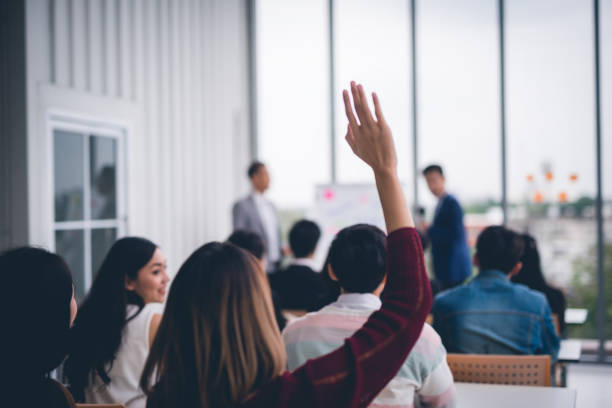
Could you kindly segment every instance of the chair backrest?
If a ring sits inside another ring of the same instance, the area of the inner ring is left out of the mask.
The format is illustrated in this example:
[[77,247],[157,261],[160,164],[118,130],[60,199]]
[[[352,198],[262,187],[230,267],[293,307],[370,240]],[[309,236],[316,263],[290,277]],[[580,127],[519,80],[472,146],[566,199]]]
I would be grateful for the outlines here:
[[561,333],[559,317],[557,314],[553,313],[551,313],[551,316],[555,330],[556,333],[558,337],[561,337]]
[[122,404],[76,404],[76,408],[124,408],[126,407]]
[[546,355],[487,355],[465,354],[447,354],[447,360],[455,381],[460,382],[539,386],[550,386],[550,356]]

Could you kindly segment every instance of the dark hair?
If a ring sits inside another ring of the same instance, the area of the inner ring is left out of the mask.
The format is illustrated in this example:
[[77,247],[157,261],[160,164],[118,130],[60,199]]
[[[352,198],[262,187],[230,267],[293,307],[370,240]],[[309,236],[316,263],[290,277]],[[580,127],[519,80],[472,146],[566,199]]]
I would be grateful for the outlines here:
[[278,376],[286,365],[286,352],[274,317],[267,276],[253,255],[229,243],[212,242],[194,251],[180,268],[171,286],[165,311],[142,374],[140,385],[154,406],[185,407],[224,407],[241,405],[249,395]]
[[262,260],[264,255],[266,251],[266,246],[264,241],[260,235],[252,231],[239,229],[233,232],[227,240],[238,247],[248,251],[258,259]]
[[300,258],[307,256],[314,252],[321,235],[321,231],[317,224],[309,220],[304,219],[297,222],[293,225],[289,233],[289,241],[290,247],[295,257]]
[[524,244],[524,252],[521,259],[522,267],[518,274],[512,277],[513,282],[523,284],[535,290],[545,293],[549,286],[545,280],[541,266],[540,257],[536,241],[530,234],[523,234],[522,236]]
[[383,280],[386,272],[386,237],[383,231],[374,226],[365,224],[357,224],[341,230],[334,239],[329,250],[329,262],[338,280],[339,284],[347,293],[369,293],[375,290]]
[[425,168],[422,172],[422,173],[424,176],[432,172],[436,172],[443,176],[444,174],[443,170],[441,166],[437,164],[432,164],[425,167]]
[[251,178],[259,171],[261,167],[265,166],[265,164],[259,161],[254,161],[249,165],[247,173],[249,178]]
[[10,376],[18,378],[42,378],[62,363],[68,350],[70,326],[70,310],[73,291],[71,272],[63,259],[57,255],[42,249],[30,247],[21,247],[4,252],[0,256],[0,278],[5,289],[0,299],[0,314],[3,327],[2,370]]
[[[64,366],[64,373],[77,400],[84,400],[84,390],[96,374],[107,384],[111,381],[108,372],[121,343],[122,332],[127,322],[136,316],[144,306],[144,300],[136,293],[125,288],[126,276],[132,279],[137,279],[139,270],[145,266],[152,258],[157,246],[147,239],[135,237],[126,237],[115,242],[104,259],[91,288],[81,307],[74,325],[70,354]],[[126,309],[128,304],[138,305],[139,311],[128,319]]]
[[476,245],[476,252],[481,270],[487,270],[492,269],[501,271],[508,274],[516,264],[520,261],[523,254],[524,246],[523,240],[521,236],[513,231],[501,226],[493,226],[488,227],[479,234]]

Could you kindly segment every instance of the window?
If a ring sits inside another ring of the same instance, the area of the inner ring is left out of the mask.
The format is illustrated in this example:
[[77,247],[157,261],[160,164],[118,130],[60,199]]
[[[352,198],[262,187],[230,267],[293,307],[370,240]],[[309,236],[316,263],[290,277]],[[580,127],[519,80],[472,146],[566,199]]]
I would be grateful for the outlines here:
[[92,123],[55,118],[51,119],[52,161],[53,208],[54,220],[52,229],[55,251],[65,259],[71,269],[75,286],[75,295],[79,300],[85,295],[108,250],[117,238],[124,234],[126,222],[123,212],[123,166],[122,162],[123,130],[112,127],[105,127]]

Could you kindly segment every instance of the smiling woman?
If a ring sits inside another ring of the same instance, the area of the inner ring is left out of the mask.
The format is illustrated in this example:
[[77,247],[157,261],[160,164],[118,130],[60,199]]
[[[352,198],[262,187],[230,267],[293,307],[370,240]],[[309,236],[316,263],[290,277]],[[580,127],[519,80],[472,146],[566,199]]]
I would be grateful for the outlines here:
[[121,403],[131,408],[145,406],[144,396],[138,386],[138,380],[161,319],[161,304],[164,300],[169,279],[166,269],[166,260],[161,250],[153,243],[143,238],[127,237],[115,242],[103,262],[90,291],[81,308],[75,322],[72,346],[65,368],[65,374],[75,397],[78,401],[90,403]]

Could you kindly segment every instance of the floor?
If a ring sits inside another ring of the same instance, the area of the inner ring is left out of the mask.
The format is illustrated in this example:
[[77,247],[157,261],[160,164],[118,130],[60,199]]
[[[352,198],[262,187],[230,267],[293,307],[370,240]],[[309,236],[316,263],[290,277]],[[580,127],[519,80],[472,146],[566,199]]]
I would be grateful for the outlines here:
[[568,388],[577,390],[577,408],[608,408],[612,407],[612,365],[599,365],[582,363],[570,365],[567,378]]

